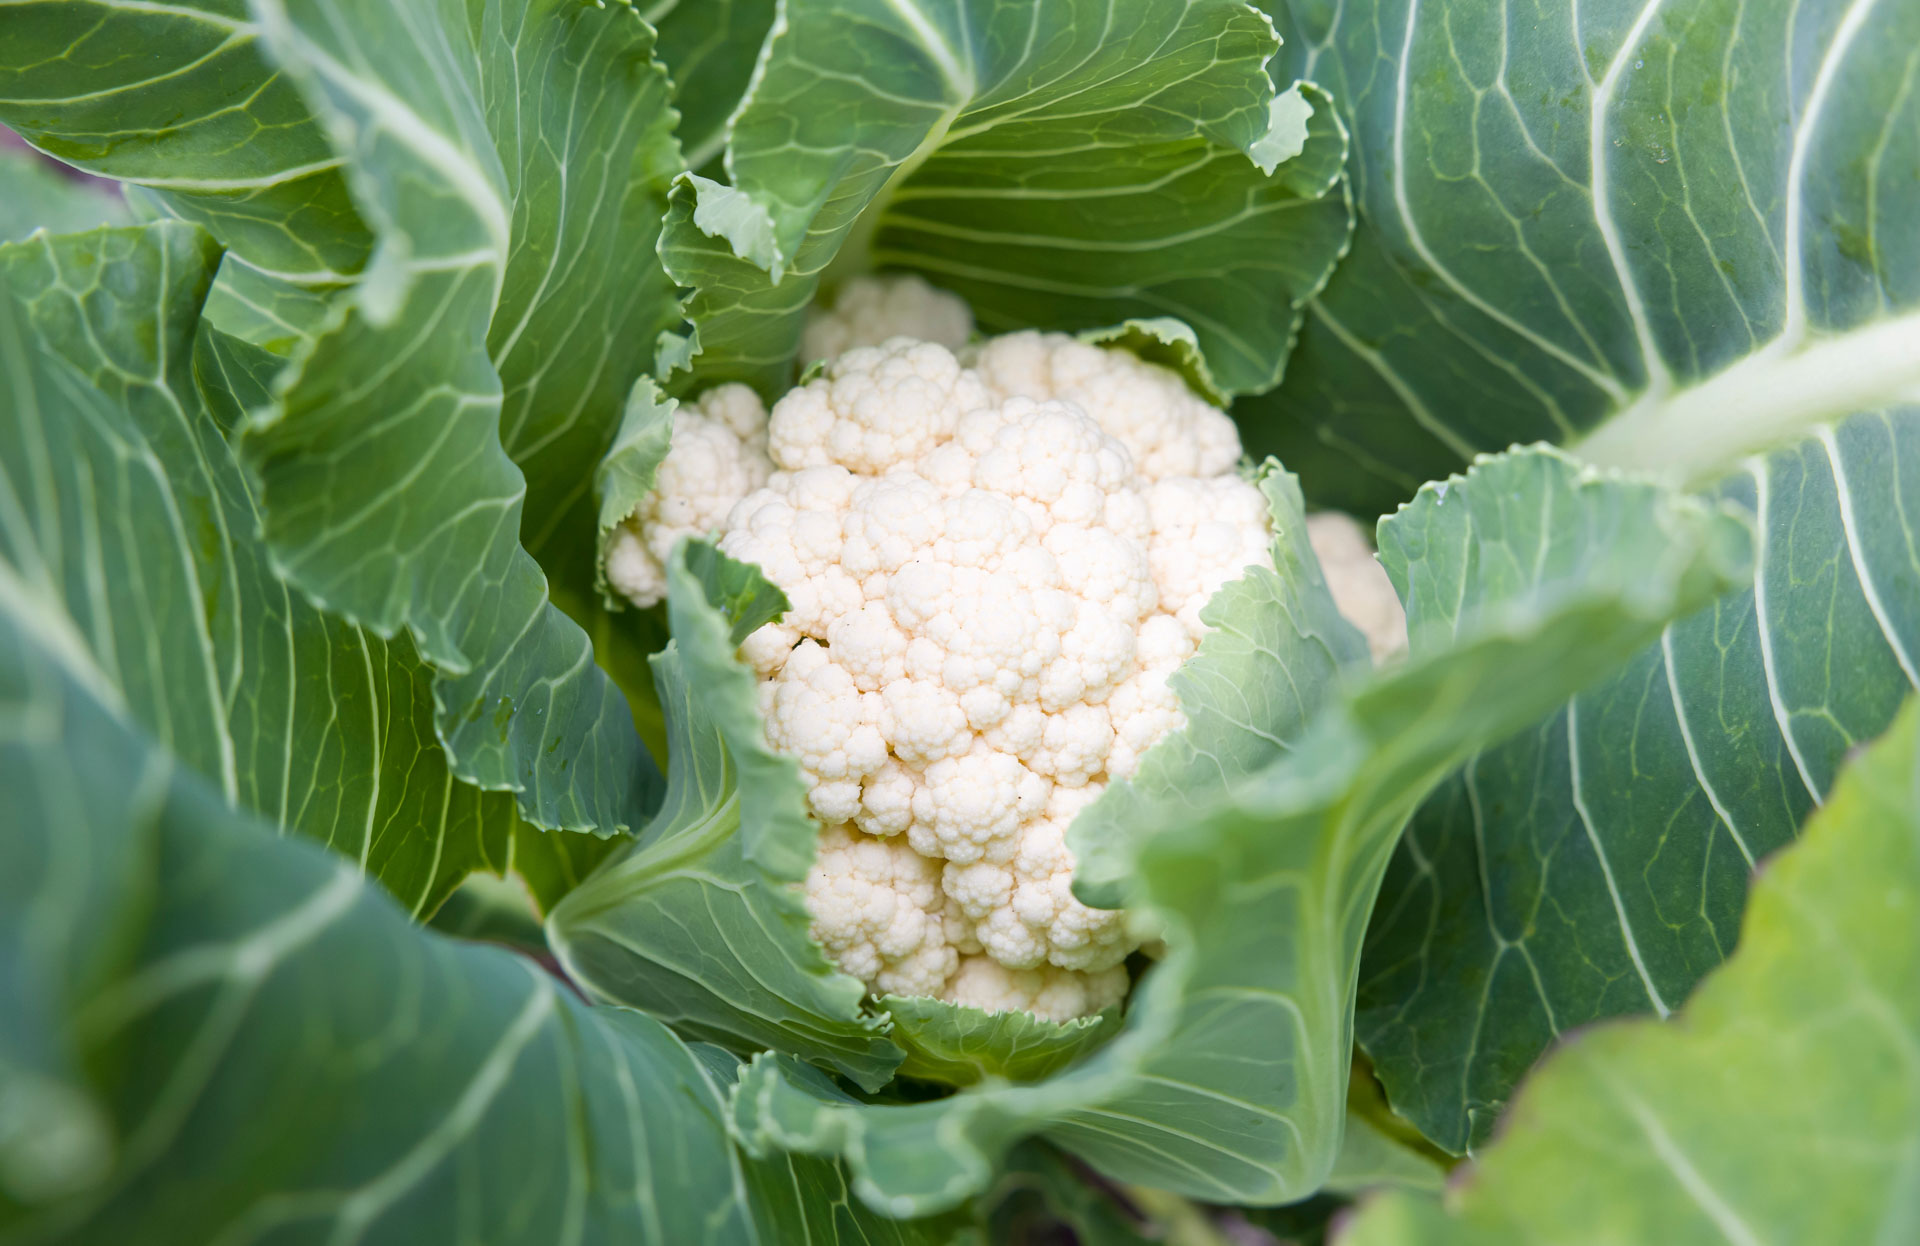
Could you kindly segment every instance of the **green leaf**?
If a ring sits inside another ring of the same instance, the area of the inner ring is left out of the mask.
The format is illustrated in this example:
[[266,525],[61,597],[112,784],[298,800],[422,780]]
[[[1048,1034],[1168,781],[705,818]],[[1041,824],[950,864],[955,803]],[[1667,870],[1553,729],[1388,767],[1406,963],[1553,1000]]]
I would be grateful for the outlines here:
[[1121,1027],[1118,1007],[1063,1023],[1048,1022],[1020,1009],[993,1014],[931,998],[889,996],[876,1001],[894,1022],[888,1036],[907,1052],[899,1074],[955,1086],[972,1085],[989,1077],[1022,1082],[1039,1081],[1063,1069],[1109,1040]]
[[8,378],[0,404],[0,594],[66,635],[100,698],[142,727],[230,802],[332,847],[385,884],[416,915],[429,914],[469,871],[505,869],[516,820],[511,800],[454,782],[433,732],[432,677],[403,636],[389,641],[320,613],[275,578],[257,534],[257,503],[225,437],[244,403],[261,396],[277,360],[196,320],[221,256],[198,228],[169,224],[50,238],[0,248],[0,369]]
[[[264,379],[269,382],[294,349],[325,331],[334,317],[339,292],[300,286],[268,275],[230,251],[221,265],[202,312],[209,325],[227,337],[246,342],[278,358],[262,361]],[[244,407],[264,406],[272,401],[270,385],[245,396]]]
[[1669,1013],[1733,948],[1754,862],[1792,838],[1809,810],[1824,797],[1847,751],[1883,731],[1920,670],[1920,569],[1909,536],[1914,522],[1901,500],[1920,488],[1920,411],[1861,416],[1744,467],[1714,492],[1757,515],[1757,582],[1674,624],[1612,680],[1595,686],[1526,732],[1476,757],[1417,815],[1386,877],[1363,964],[1357,1029],[1398,1107],[1438,1144],[1459,1153],[1486,1141],[1514,1085],[1556,1037],[1599,1019],[1634,1012]]
[[646,366],[645,344],[671,314],[672,294],[647,251],[659,219],[655,192],[678,165],[664,76],[650,58],[652,32],[629,7],[595,8],[569,0],[410,0],[399,8],[370,0],[262,0],[257,11],[270,49],[332,136],[382,244],[366,275],[322,335],[300,349],[276,386],[277,403],[251,419],[242,445],[261,482],[266,534],[280,570],[315,600],[383,634],[405,628],[442,675],[439,729],[462,779],[518,792],[523,813],[541,826],[609,831],[641,823],[657,801],[659,781],[622,695],[593,662],[588,636],[548,602],[548,578],[528,550],[547,553],[556,595],[596,626],[593,467],[609,444],[631,381]]
[[777,0],[657,0],[642,12],[659,33],[658,53],[674,81],[674,104],[680,115],[678,134],[688,168],[717,178],[720,174],[729,118],[747,88],[763,41],[772,24]]
[[1339,182],[1347,140],[1329,100],[1310,86],[1277,105],[1265,64],[1277,48],[1268,22],[1239,0],[1136,3],[1118,31],[1106,5],[1083,0],[938,5],[852,0],[789,0],[763,49],[746,95],[730,123],[725,186],[698,176],[677,183],[660,250],[668,271],[690,288],[692,387],[746,380],[771,399],[790,384],[805,307],[822,281],[870,266],[915,270],[968,300],[983,331],[1090,328],[1170,317],[1188,324],[1222,393],[1267,389],[1279,379],[1300,304],[1320,288],[1345,245],[1352,212]]
[[1770,861],[1756,883],[1736,953],[1700,987],[1676,1019],[1623,1022],[1589,1031],[1554,1054],[1524,1086],[1501,1133],[1444,1201],[1397,1195],[1367,1207],[1347,1238],[1356,1246],[1531,1242],[1887,1242],[1911,1240],[1920,1225],[1913,1159],[1920,1146],[1920,849],[1920,716],[1909,710],[1883,740],[1853,762],[1799,844]]
[[[1759,585],[1672,627],[1618,677],[1466,767],[1416,819],[1386,880],[1362,975],[1359,1030],[1398,1106],[1438,1143],[1459,1152],[1486,1140],[1513,1086],[1555,1036],[1608,1015],[1670,1011],[1732,948],[1754,860],[1789,840],[1850,747],[1881,732],[1920,668],[1920,597],[1903,496],[1920,463],[1920,255],[1910,234],[1874,224],[1920,213],[1913,50],[1919,28],[1911,5],[1868,3],[1810,11],[1709,1],[1586,26],[1576,49],[1573,8],[1373,0],[1356,6],[1291,5],[1287,69],[1328,83],[1350,115],[1362,212],[1353,252],[1312,308],[1283,387],[1236,410],[1251,446],[1280,448],[1325,501],[1375,511],[1475,448],[1540,435],[1573,441],[1586,456],[1696,473],[1830,420],[1801,443],[1742,463],[1713,489],[1758,514]],[[1506,80],[1531,88],[1483,94],[1498,49],[1511,47]],[[1498,32],[1524,27],[1539,37],[1508,46]]]
[[[1352,1039],[1352,988],[1364,927],[1384,865],[1407,815],[1460,760],[1626,660],[1671,618],[1710,600],[1744,572],[1747,531],[1737,518],[1647,483],[1599,476],[1539,448],[1481,462],[1469,475],[1430,488],[1387,526],[1388,564],[1418,602],[1460,603],[1456,614],[1423,620],[1411,659],[1340,690],[1256,772],[1199,792],[1206,803],[1167,808],[1165,820],[1130,838],[1125,900],[1164,929],[1167,954],[1136,986],[1121,1034],[1071,1069],[1035,1086],[983,1085],[931,1104],[859,1105],[788,1057],[758,1057],[735,1092],[735,1117],[748,1143],[842,1154],[853,1163],[857,1192],[874,1206],[905,1214],[944,1207],[983,1188],[995,1161],[1017,1138],[1037,1131],[1113,1179],[1214,1201],[1277,1203],[1303,1198],[1324,1184],[1340,1146]],[[1338,670],[1322,638],[1289,624],[1277,659],[1287,668]],[[1284,697],[1256,708],[1286,721],[1295,704]],[[1198,671],[1181,692],[1215,686]]]
[[792,1231],[897,1243],[948,1241],[951,1224],[890,1224],[851,1202],[843,1173],[829,1162],[781,1157],[745,1162],[729,1142],[723,1115],[729,1057],[688,1046],[642,1012],[586,1007],[530,961],[417,929],[381,891],[364,886],[347,864],[303,844],[284,842],[133,731],[101,698],[101,676],[71,623],[9,593],[0,597],[0,780],[9,794],[7,832],[0,837],[0,1068],[7,1086],[8,1128],[0,1137],[0,1228],[10,1241],[135,1242],[164,1246],[291,1238],[403,1245],[461,1240],[484,1224],[488,1242],[548,1246],[553,1242],[722,1243],[788,1242]]
[[1236,410],[1255,453],[1276,452],[1315,486],[1316,500],[1375,515],[1478,450],[1539,438],[1574,442],[1594,461],[1702,476],[1819,423],[1908,402],[1920,380],[1920,240],[1886,223],[1920,216],[1920,94],[1912,90],[1920,11],[1896,0],[1806,8],[1713,0],[1594,13],[1574,1],[1266,0],[1288,40],[1284,70],[1325,84],[1350,125],[1360,222],[1350,256],[1310,308],[1284,386]]
[[735,649],[752,633],[765,624],[776,620],[788,610],[790,602],[782,590],[764,577],[757,566],[731,558],[707,541],[689,541],[679,557],[688,574],[684,584],[698,587],[708,607],[718,612],[728,626],[727,643]]
[[1185,322],[1169,317],[1130,319],[1119,324],[1083,331],[1078,335],[1082,341],[1123,349],[1142,359],[1168,368],[1180,374],[1193,391],[1215,405],[1226,406],[1230,396],[1221,391],[1211,375],[1197,335]]
[[56,234],[125,223],[128,214],[124,202],[112,190],[98,183],[86,184],[65,174],[56,165],[32,153],[0,146],[0,243],[23,239],[40,227]]
[[335,285],[361,272],[374,243],[350,195],[341,162],[292,82],[274,71],[244,0],[184,0],[180,3],[125,5],[108,0],[27,0],[7,6],[6,39],[0,45],[0,119],[45,152],[92,172],[146,188],[151,202],[169,214],[201,224],[245,259],[286,280]]
[[[753,676],[735,657],[740,619],[763,617],[753,604],[779,595],[756,571],[708,549],[700,560],[717,575],[704,583],[693,562],[702,542],[684,542],[668,565],[668,608],[675,640],[652,664],[669,729],[669,784],[665,802],[651,824],[554,909],[548,923],[550,944],[574,980],[598,999],[644,1008],[686,1034],[744,1052],[774,1047],[826,1063],[872,1091],[886,1084],[902,1057],[885,1035],[886,1019],[863,1012],[864,985],[835,968],[809,934],[809,915],[798,889],[814,856],[818,829],[809,817],[797,765],[766,745]],[[723,612],[721,572],[731,583],[752,582],[732,597],[747,605],[731,622]]]
[[669,451],[677,401],[663,395],[651,377],[638,378],[626,402],[617,436],[595,470],[594,487],[598,502],[597,527],[601,537],[632,515],[642,500],[653,491],[658,469]]

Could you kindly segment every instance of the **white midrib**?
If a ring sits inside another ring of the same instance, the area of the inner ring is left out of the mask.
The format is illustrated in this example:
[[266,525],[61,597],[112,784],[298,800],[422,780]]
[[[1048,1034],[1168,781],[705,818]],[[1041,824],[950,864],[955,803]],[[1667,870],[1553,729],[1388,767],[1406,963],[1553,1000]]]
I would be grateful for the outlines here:
[[1739,459],[1781,443],[1822,424],[1859,411],[1920,400],[1920,310],[1836,334],[1806,339],[1797,349],[1784,349],[1784,338],[1694,385],[1659,396],[1649,392],[1569,448],[1595,464],[1655,472],[1693,483],[1714,476]]

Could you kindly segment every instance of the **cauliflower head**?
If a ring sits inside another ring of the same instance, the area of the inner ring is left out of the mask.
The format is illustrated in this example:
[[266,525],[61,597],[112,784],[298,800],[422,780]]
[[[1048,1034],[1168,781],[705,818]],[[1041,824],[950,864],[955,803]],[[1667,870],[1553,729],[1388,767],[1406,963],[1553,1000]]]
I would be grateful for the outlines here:
[[852,278],[839,288],[829,305],[810,306],[801,341],[799,359],[804,363],[833,358],[856,346],[877,345],[893,337],[902,336],[937,343],[957,352],[966,345],[974,329],[970,306],[957,295],[938,289],[914,273],[882,276],[863,275]]
[[[740,652],[757,673],[768,742],[797,760],[822,839],[805,891],[816,939],[839,966],[878,993],[926,995],[996,1011],[1017,1008],[1059,1021],[1101,1010],[1126,993],[1125,958],[1139,945],[1123,912],[1089,908],[1074,897],[1067,825],[1112,780],[1133,775],[1146,751],[1185,722],[1168,680],[1201,639],[1200,607],[1224,584],[1271,557],[1265,497],[1237,471],[1239,445],[1227,417],[1190,396],[1177,377],[1118,350],[1101,350],[1058,335],[1019,334],[985,343],[971,368],[943,344],[902,338],[846,351],[776,404],[763,425],[727,417],[750,408],[738,395],[703,398],[689,420],[689,469],[671,463],[682,451],[679,423],[658,496],[631,521],[631,543],[655,562],[694,523],[717,514],[721,489],[736,491],[718,531],[723,552],[756,565],[790,597],[791,611],[749,636]],[[655,579],[623,572],[611,581],[652,594]],[[708,445],[723,429],[735,446]]]

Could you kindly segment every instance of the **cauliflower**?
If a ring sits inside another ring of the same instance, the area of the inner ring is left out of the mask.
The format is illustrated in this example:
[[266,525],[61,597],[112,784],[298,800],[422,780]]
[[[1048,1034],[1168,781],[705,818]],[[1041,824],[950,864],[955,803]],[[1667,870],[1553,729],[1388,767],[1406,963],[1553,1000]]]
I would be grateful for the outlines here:
[[[718,529],[723,552],[758,566],[792,601],[787,615],[750,636],[740,652],[757,673],[768,743],[797,761],[822,838],[805,890],[815,937],[835,963],[876,991],[931,996],[996,1011],[1017,1008],[1059,1021],[1097,1011],[1125,995],[1125,959],[1139,944],[1123,912],[1090,908],[1074,897],[1067,827],[1112,779],[1133,775],[1145,751],[1185,723],[1167,680],[1199,643],[1199,609],[1222,585],[1270,558],[1266,499],[1239,471],[1234,426],[1164,369],[1057,335],[1017,334],[984,343],[970,368],[946,344],[902,338],[847,350],[776,404],[763,427],[728,421],[732,398],[697,403],[689,462],[716,466],[695,488],[690,468],[661,469],[663,496],[631,523],[634,543],[655,560],[697,519]],[[738,439],[727,451],[699,440],[719,428]],[[724,487],[736,497],[723,522],[711,522]],[[623,574],[613,582],[653,591],[651,578]]]
[[696,402],[680,406],[674,413],[670,450],[658,468],[654,488],[628,520],[615,530],[607,551],[604,570],[610,587],[640,606],[652,606],[665,598],[664,560],[683,537],[703,535],[718,528],[738,499],[765,483],[772,469],[766,450],[767,411],[756,394],[744,384],[731,383],[707,391]]
[[1372,657],[1377,664],[1407,649],[1405,611],[1384,568],[1380,565],[1363,527],[1349,516],[1338,512],[1319,512],[1307,518],[1308,539],[1325,574],[1329,590],[1340,612],[1358,627],[1367,640]]
[[829,307],[811,306],[801,340],[799,359],[804,363],[834,358],[855,347],[877,345],[898,335],[939,344],[957,352],[967,343],[974,329],[971,311],[964,299],[936,288],[914,273],[883,276],[857,276],[843,284]]

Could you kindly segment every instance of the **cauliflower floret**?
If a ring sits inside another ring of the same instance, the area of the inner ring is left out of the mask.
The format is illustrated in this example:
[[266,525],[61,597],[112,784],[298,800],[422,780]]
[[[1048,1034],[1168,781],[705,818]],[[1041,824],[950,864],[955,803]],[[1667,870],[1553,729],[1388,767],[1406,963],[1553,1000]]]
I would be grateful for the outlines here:
[[[817,379],[781,398],[767,424],[768,471],[726,513],[720,548],[759,567],[793,602],[786,617],[751,634],[740,652],[758,673],[769,745],[797,760],[823,839],[806,891],[819,939],[834,961],[878,991],[901,991],[1064,1020],[1117,1003],[1128,986],[1123,962],[1139,941],[1123,912],[1090,908],[1073,897],[1068,825],[1112,780],[1134,775],[1142,755],[1185,722],[1168,680],[1199,642],[1199,608],[1223,584],[1270,557],[1266,498],[1235,471],[1240,447],[1225,416],[1189,395],[1172,373],[1059,336],[1023,335],[988,343],[980,355],[992,386],[940,344],[897,339],[840,353]],[[639,518],[643,538],[665,520]]]
[[1103,349],[1065,334],[1024,331],[993,338],[981,346],[972,362],[993,396],[1068,399],[1086,411],[1131,453],[1137,473],[1148,481],[1180,476],[1214,476],[1230,471],[1241,457],[1241,447],[1235,426],[1227,415],[1196,396],[1174,371],[1141,360],[1125,350]]
[[798,357],[804,363],[833,358],[859,346],[876,346],[898,335],[938,344],[958,353],[967,342],[974,328],[968,304],[956,295],[935,288],[915,273],[854,277],[840,288],[830,307],[810,307]]
[[814,937],[841,968],[866,983],[875,993],[938,995],[957,968],[959,955],[947,936],[945,908],[938,884],[939,865],[896,840],[870,838],[836,824],[822,827],[815,863],[807,876],[805,891]]
[[643,608],[656,604],[666,596],[665,561],[680,539],[718,530],[736,503],[766,483],[773,469],[767,451],[768,412],[750,387],[735,383],[710,389],[694,403],[681,405],[674,412],[670,449],[658,468],[654,489],[612,536],[605,564],[608,583],[616,591]]
[[836,464],[853,472],[876,476],[908,463],[950,438],[960,416],[991,401],[976,374],[962,368],[951,352],[936,344],[895,337],[877,347],[859,347],[831,361],[820,378],[788,392],[775,405],[769,421],[769,449],[776,464],[790,470]]
[[1198,612],[1220,587],[1242,576],[1247,566],[1270,565],[1270,536],[1266,501],[1256,486],[1234,474],[1207,478],[1169,478],[1154,483],[1146,492],[1153,530],[1147,548],[1163,611],[1179,618],[1197,640],[1206,631]]
[[1361,524],[1340,512],[1321,512],[1307,517],[1308,538],[1324,573],[1331,594],[1338,608],[1366,637],[1373,660],[1378,664],[1407,649],[1405,611]]
[[1099,1012],[1123,1000],[1129,982],[1123,966],[1094,973],[1084,973],[1052,966],[1022,970],[1009,969],[987,956],[963,956],[958,968],[940,998],[991,1013],[1024,1010],[1044,1020],[1062,1022]]

